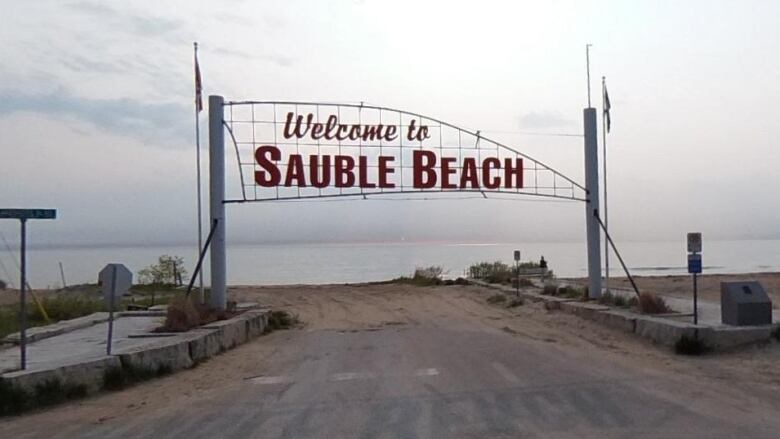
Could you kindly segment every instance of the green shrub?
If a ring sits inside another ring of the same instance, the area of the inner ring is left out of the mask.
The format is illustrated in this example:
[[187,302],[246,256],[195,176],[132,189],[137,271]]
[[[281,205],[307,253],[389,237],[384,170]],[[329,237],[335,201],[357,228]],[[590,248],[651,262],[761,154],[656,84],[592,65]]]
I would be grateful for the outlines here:
[[554,284],[546,284],[543,289],[542,293],[543,295],[556,296],[558,291],[558,286]]
[[514,276],[515,276],[514,269],[499,261],[494,262],[482,262],[469,267],[469,274],[472,278],[484,280],[490,283],[509,283]]
[[598,300],[598,302],[603,305],[621,307],[628,307],[630,300],[623,296],[618,294],[614,294],[610,292],[605,292]]

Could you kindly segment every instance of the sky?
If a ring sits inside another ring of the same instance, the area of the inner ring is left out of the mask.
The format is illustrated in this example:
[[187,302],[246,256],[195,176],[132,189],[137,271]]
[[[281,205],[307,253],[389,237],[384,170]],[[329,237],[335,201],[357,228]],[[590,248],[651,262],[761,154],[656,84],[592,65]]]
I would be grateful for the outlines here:
[[[608,137],[609,227],[617,241],[683,240],[687,231],[702,231],[706,239],[780,239],[780,153],[777,147],[780,91],[780,26],[780,3],[772,1],[536,1],[214,1],[0,1],[0,207],[57,207],[59,219],[30,225],[33,246],[192,243],[196,238],[196,217],[192,42],[199,42],[204,94],[219,94],[230,100],[289,100],[370,103],[424,114],[474,131],[532,156],[583,182],[583,138],[533,134],[582,134],[582,109],[587,106],[585,43],[591,44],[591,82],[594,107],[601,107],[601,77],[605,75],[612,103],[612,129]],[[349,201],[334,203],[262,203],[227,206],[229,242],[301,242],[452,241],[457,242],[584,241],[584,204],[524,198],[519,200]],[[18,223],[2,221],[0,231],[13,246],[18,240]],[[201,113],[202,139],[208,138],[206,112]]]

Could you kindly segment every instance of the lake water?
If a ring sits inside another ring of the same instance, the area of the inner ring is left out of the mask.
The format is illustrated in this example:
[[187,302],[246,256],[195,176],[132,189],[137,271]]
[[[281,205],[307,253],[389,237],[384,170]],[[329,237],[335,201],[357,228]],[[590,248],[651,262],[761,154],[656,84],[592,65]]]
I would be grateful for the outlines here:
[[[459,276],[472,263],[497,260],[512,263],[513,249],[521,249],[523,260],[538,260],[543,254],[557,275],[563,277],[584,277],[586,273],[585,243],[524,243],[502,244],[413,243],[353,244],[228,245],[228,279],[230,284],[254,284],[339,283],[384,280],[412,273],[416,266],[441,265],[449,277]],[[59,287],[61,283],[58,262],[63,262],[67,284],[95,282],[99,270],[108,262],[123,262],[134,272],[155,262],[158,255],[171,254],[183,256],[188,270],[192,273],[196,260],[196,250],[191,246],[167,246],[163,247],[92,247],[33,249],[29,251],[29,281],[34,288]],[[705,241],[703,256],[705,273],[730,273],[780,271],[780,240],[757,240],[753,241]],[[685,241],[675,242],[622,242],[619,247],[626,262],[636,275],[657,275],[682,274],[686,272],[686,258]],[[0,277],[18,286],[18,272],[15,265],[18,254],[0,250]],[[623,274],[613,254],[611,265],[613,276]]]

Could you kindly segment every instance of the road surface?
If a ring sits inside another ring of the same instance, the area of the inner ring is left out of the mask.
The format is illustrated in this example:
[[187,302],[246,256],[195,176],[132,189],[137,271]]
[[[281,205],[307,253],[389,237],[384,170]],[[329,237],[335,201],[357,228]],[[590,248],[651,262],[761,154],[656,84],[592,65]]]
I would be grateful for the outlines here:
[[760,351],[699,359],[681,358],[646,342],[531,304],[509,309],[486,303],[491,291],[473,287],[426,288],[391,285],[236,289],[242,299],[254,299],[298,312],[305,323],[302,328],[276,332],[213,359],[195,369],[119,392],[0,422],[3,437],[156,438],[454,438],[595,437],[777,438],[780,434],[780,377],[777,370],[778,345]]

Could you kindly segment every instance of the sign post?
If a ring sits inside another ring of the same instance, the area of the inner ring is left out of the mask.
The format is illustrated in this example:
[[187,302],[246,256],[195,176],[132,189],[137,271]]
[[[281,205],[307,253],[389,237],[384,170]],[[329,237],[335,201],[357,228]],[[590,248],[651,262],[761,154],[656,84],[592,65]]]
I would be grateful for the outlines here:
[[18,219],[21,225],[20,248],[20,316],[20,366],[22,370],[26,369],[26,334],[27,322],[26,299],[27,286],[26,271],[26,223],[28,219],[56,219],[56,210],[52,209],[0,209],[0,219]]
[[688,233],[687,238],[688,262],[688,271],[693,277],[693,297],[694,319],[694,325],[698,324],[697,290],[697,274],[702,273],[702,257],[700,253],[702,250],[702,240],[701,233]]
[[519,297],[519,284],[520,286],[519,277],[519,263],[521,258],[521,254],[520,250],[515,250],[514,253],[515,266],[516,270],[515,275],[516,297]]
[[109,309],[109,320],[106,354],[111,355],[113,332],[113,316],[116,300],[124,295],[128,291],[132,284],[132,273],[124,265],[116,263],[110,263],[99,272],[99,279],[104,297]]

